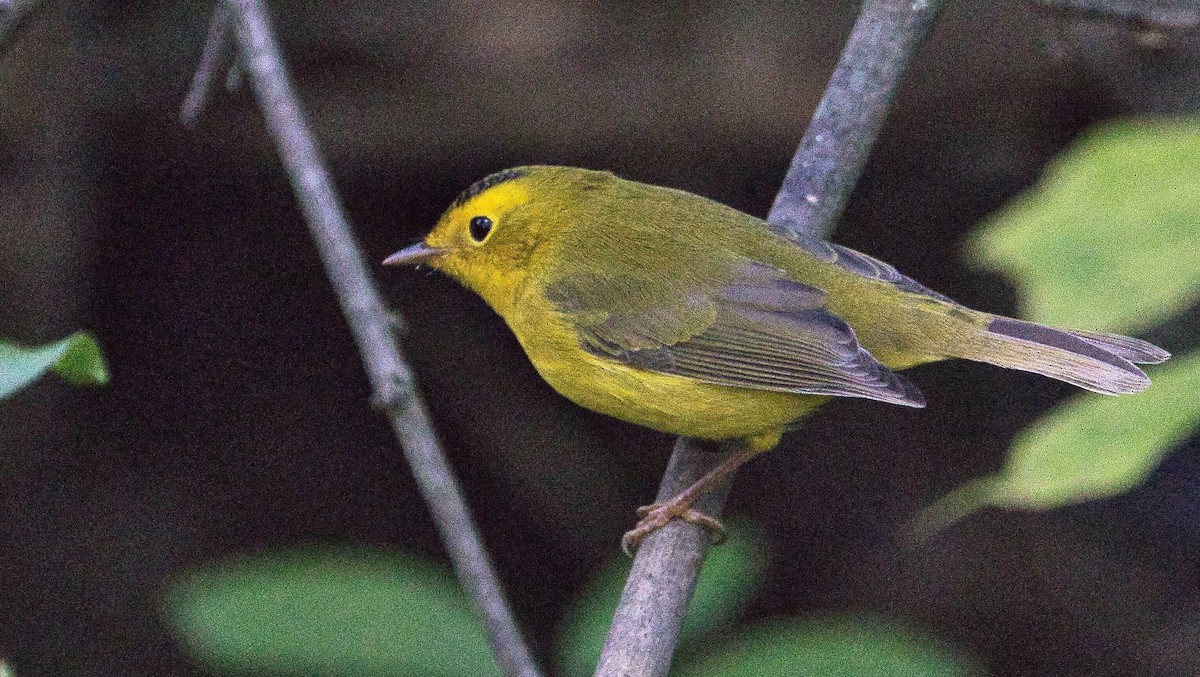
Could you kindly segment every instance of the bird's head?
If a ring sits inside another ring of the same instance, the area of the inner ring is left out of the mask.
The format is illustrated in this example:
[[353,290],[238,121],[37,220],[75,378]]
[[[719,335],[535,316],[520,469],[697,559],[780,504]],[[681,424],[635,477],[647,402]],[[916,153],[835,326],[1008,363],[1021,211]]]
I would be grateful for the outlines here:
[[582,198],[577,188],[613,177],[608,173],[554,166],[525,166],[497,172],[475,182],[455,199],[423,240],[393,254],[383,261],[385,265],[424,264],[448,274],[481,296],[497,310],[509,303],[527,276],[538,271],[538,252],[562,236],[572,223],[572,210]]

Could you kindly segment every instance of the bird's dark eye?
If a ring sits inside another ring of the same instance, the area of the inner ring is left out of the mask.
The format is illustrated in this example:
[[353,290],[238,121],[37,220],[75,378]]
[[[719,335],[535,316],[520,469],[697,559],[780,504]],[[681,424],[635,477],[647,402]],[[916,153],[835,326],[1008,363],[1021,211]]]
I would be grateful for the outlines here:
[[477,242],[482,242],[489,234],[493,226],[493,222],[489,217],[480,215],[473,217],[469,223],[469,231],[471,238]]

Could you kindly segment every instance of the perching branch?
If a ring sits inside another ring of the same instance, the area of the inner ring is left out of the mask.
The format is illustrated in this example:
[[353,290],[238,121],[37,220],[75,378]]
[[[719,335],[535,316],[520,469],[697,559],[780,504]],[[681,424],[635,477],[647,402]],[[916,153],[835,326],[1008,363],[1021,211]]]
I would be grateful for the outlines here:
[[[859,17],[767,219],[775,223],[809,233],[828,234],[840,217],[899,88],[902,77],[930,31],[942,0],[864,0]],[[606,677],[622,675],[666,676],[674,653],[678,632],[708,548],[708,535],[699,527],[677,520],[647,537],[639,548],[595,674]],[[681,438],[675,447],[659,491],[659,499],[669,497],[700,476],[713,464],[695,442]],[[704,497],[694,506],[710,515],[718,516],[728,491],[727,486]]]
[[833,230],[863,169],[893,102],[904,74],[929,32],[942,0],[864,0],[860,14],[810,125],[799,146],[767,218],[772,223],[825,237]]
[[[402,356],[389,321],[389,313],[373,283],[288,76],[266,12],[259,0],[224,0],[233,20],[241,61],[277,149],[291,179],[295,193],[362,356],[374,393],[373,399],[388,416],[449,553],[460,582],[482,613],[486,635],[501,668],[509,675],[534,677],[540,674],[521,635],[430,420],[428,409],[416,387],[414,375]],[[219,51],[220,38],[209,37],[214,51]],[[203,75],[196,77],[201,87],[207,87]]]
[[0,55],[4,52],[18,30],[23,26],[33,13],[44,5],[47,0],[0,0]]
[[[595,673],[599,676],[666,675],[670,667],[682,622],[710,545],[710,537],[703,528],[678,520],[673,520],[665,526],[647,536],[640,545],[620,600]],[[719,462],[719,457],[701,447],[698,441],[680,437],[677,441],[655,501],[664,501],[684,490]],[[700,496],[692,507],[708,515],[718,516],[729,492],[729,482]]]

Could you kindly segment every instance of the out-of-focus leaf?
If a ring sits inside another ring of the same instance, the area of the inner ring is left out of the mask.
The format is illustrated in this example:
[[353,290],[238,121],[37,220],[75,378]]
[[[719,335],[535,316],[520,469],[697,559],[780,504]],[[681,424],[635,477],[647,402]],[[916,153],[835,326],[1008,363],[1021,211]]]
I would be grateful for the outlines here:
[[[735,620],[759,585],[767,557],[766,545],[758,530],[752,523],[736,519],[728,521],[729,537],[727,542],[710,550],[680,632],[680,646],[685,646],[690,642],[716,630],[727,627]],[[630,568],[630,561],[623,556],[603,571],[584,593],[567,618],[559,637],[559,667],[565,675],[590,675],[594,671]]]
[[108,372],[97,342],[90,334],[81,331],[59,341],[34,348],[26,348],[4,341],[0,341],[0,399],[7,397],[23,388],[48,370],[52,370],[68,382],[79,385],[91,384],[102,385],[108,381]]
[[734,623],[760,585],[769,556],[768,546],[757,526],[750,521],[734,519],[729,522],[730,534],[728,541],[712,549],[706,560],[680,631],[680,647],[701,639],[715,631],[729,627]]
[[1162,321],[1200,297],[1200,141],[1200,120],[1189,119],[1170,122],[1119,122],[1102,125],[1089,132],[1055,161],[1037,187],[992,215],[971,243],[970,252],[986,267],[1005,273],[1019,283],[1023,318],[1080,329],[1134,332]]
[[986,506],[1044,510],[1072,503],[1120,494],[1141,483],[1169,450],[1192,434],[1200,425],[1200,352],[1175,357],[1153,371],[1154,383],[1148,390],[1133,397],[1082,396],[1068,401],[1024,430],[1015,441],[1004,468],[998,474],[968,482],[929,507],[918,518],[917,534],[926,534]]
[[959,677],[982,674],[978,668],[940,643],[898,624],[874,619],[846,619],[787,621],[772,623],[748,630],[720,645],[708,655],[694,660],[681,656],[679,669],[671,674],[681,677],[759,677],[763,675],[802,675],[806,677]]
[[[1027,314],[1037,321],[1063,326],[1130,333],[1166,319],[1194,301],[1200,292],[1200,119],[1168,122],[1107,124],[1094,129],[1059,158],[1038,187],[994,215],[973,243],[972,252],[985,264],[1017,279]],[[1018,437],[1001,472],[966,483],[925,510],[916,520],[914,534],[919,538],[985,506],[1042,509],[1118,494],[1140,484],[1168,451],[1195,428],[1200,417],[1200,358],[1178,357],[1150,370],[1154,384],[1136,397],[1105,398],[1082,394],[1032,425]]]
[[235,674],[472,677],[501,674],[468,603],[449,572],[402,555],[374,551],[310,549],[214,565],[179,582],[169,593],[165,613],[192,654],[215,670]]

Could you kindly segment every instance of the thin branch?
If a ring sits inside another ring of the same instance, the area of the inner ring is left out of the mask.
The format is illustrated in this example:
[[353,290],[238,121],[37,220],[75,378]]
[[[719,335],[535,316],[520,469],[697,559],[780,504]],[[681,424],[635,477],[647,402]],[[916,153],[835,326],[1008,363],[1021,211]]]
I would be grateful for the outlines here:
[[0,0],[0,55],[4,52],[15,35],[25,24],[34,12],[46,4],[47,0]]
[[327,170],[296,97],[265,10],[259,0],[226,0],[233,13],[241,61],[281,158],[288,171],[293,188],[360,351],[374,392],[374,401],[387,413],[464,588],[478,606],[488,638],[499,664],[507,674],[533,677],[540,674],[518,629],[458,485],[431,424],[429,412],[416,387],[414,375],[401,354],[389,321],[389,314],[369,274]]
[[[844,209],[899,88],[904,73],[928,35],[942,0],[863,0],[861,13],[768,217],[774,223],[805,232],[824,234],[830,232]],[[595,675],[607,677],[632,674],[649,677],[666,675],[673,656],[679,628],[708,547],[708,537],[702,528],[676,520],[646,539],[639,548]],[[703,474],[713,463],[695,444],[683,439],[677,443],[659,492],[659,499],[671,496]],[[727,494],[727,487],[708,496],[699,510],[718,515]]]
[[941,0],[866,0],[823,97],[793,159],[768,216],[770,222],[793,229],[825,236],[832,232],[861,173],[898,90],[902,77],[928,33]]
[[[664,527],[648,535],[640,545],[620,601],[595,674],[607,676],[642,675],[666,675],[670,667],[682,622],[710,545],[710,540],[706,530],[680,520],[673,520]],[[655,500],[664,501],[684,490],[716,465],[713,454],[703,449],[697,441],[680,437],[676,444]],[[697,498],[694,506],[698,511],[717,517],[729,493],[729,482]]]
[[200,60],[180,110],[180,118],[183,125],[192,129],[207,103],[212,87],[228,57],[232,56],[230,23],[232,18],[231,10],[225,2],[217,1],[210,18],[207,34]]

